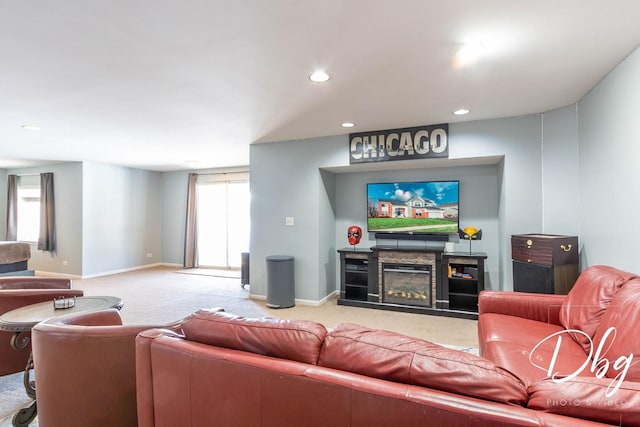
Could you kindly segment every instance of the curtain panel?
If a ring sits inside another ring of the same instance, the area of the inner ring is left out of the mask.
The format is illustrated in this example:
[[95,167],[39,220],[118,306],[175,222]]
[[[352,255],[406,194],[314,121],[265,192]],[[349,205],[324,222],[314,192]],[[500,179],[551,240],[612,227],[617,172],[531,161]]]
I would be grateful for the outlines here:
[[193,173],[189,173],[188,178],[187,204],[186,215],[185,247],[184,248],[184,268],[197,268],[199,265],[198,258],[197,235],[198,226],[197,221],[197,190],[196,186],[197,182],[198,174]]
[[5,241],[17,241],[17,194],[18,190],[17,183],[17,175],[8,175],[7,202],[6,231]]
[[42,173],[40,177],[40,229],[38,243],[38,250],[55,252],[56,244],[55,213],[54,180],[53,173]]

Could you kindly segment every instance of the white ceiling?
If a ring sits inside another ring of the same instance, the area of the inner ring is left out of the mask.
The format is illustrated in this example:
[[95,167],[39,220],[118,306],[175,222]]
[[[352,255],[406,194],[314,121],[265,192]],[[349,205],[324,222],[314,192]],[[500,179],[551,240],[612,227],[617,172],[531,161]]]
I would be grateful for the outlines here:
[[[0,167],[22,167],[42,161],[94,161],[161,171],[244,165],[249,164],[249,144],[402,127],[539,113],[575,103],[640,44],[640,3],[636,0],[439,0],[235,0],[57,0],[0,0]],[[454,52],[466,42],[482,42],[485,53],[473,67],[454,67]],[[327,69],[333,79],[323,84],[309,82],[308,75],[317,68]],[[460,119],[450,112],[462,106],[472,111]],[[339,126],[344,120],[358,125],[350,131]],[[41,131],[24,131],[23,124],[36,124]]]

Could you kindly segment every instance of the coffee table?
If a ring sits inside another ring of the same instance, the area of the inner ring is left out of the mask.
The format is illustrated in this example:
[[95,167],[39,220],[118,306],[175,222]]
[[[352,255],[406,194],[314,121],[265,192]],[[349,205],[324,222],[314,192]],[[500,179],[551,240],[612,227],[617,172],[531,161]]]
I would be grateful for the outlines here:
[[[0,330],[14,332],[11,341],[11,346],[15,349],[25,348],[30,342],[30,331],[34,326],[42,321],[68,314],[112,308],[121,309],[124,303],[120,298],[111,296],[84,296],[68,299],[73,300],[74,306],[67,308],[54,308],[54,300],[25,306],[6,312],[0,316]],[[37,408],[35,386],[34,382],[30,378],[30,374],[33,369],[33,359],[31,353],[24,371],[23,380],[26,394],[35,401],[29,407],[21,409],[15,414],[12,421],[15,427],[26,427],[37,416]]]

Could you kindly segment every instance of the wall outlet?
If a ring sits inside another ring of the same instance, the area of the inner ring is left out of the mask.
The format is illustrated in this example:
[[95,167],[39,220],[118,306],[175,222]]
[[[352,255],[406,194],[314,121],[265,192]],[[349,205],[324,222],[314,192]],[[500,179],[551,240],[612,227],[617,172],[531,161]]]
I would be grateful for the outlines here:
[[62,263],[65,267],[66,266],[68,265],[68,261],[67,260],[63,260]]
[[285,225],[288,226],[294,226],[294,217],[285,217]]
[[147,253],[146,256],[148,258],[152,258],[153,254],[151,253]]

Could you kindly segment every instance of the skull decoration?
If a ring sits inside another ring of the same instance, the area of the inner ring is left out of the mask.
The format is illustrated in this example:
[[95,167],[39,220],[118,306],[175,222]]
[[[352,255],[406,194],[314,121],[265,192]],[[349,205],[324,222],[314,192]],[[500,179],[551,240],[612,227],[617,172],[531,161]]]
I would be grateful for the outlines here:
[[359,243],[362,236],[362,230],[359,226],[353,225],[348,228],[347,238],[348,237],[349,244],[354,245],[358,244]]

